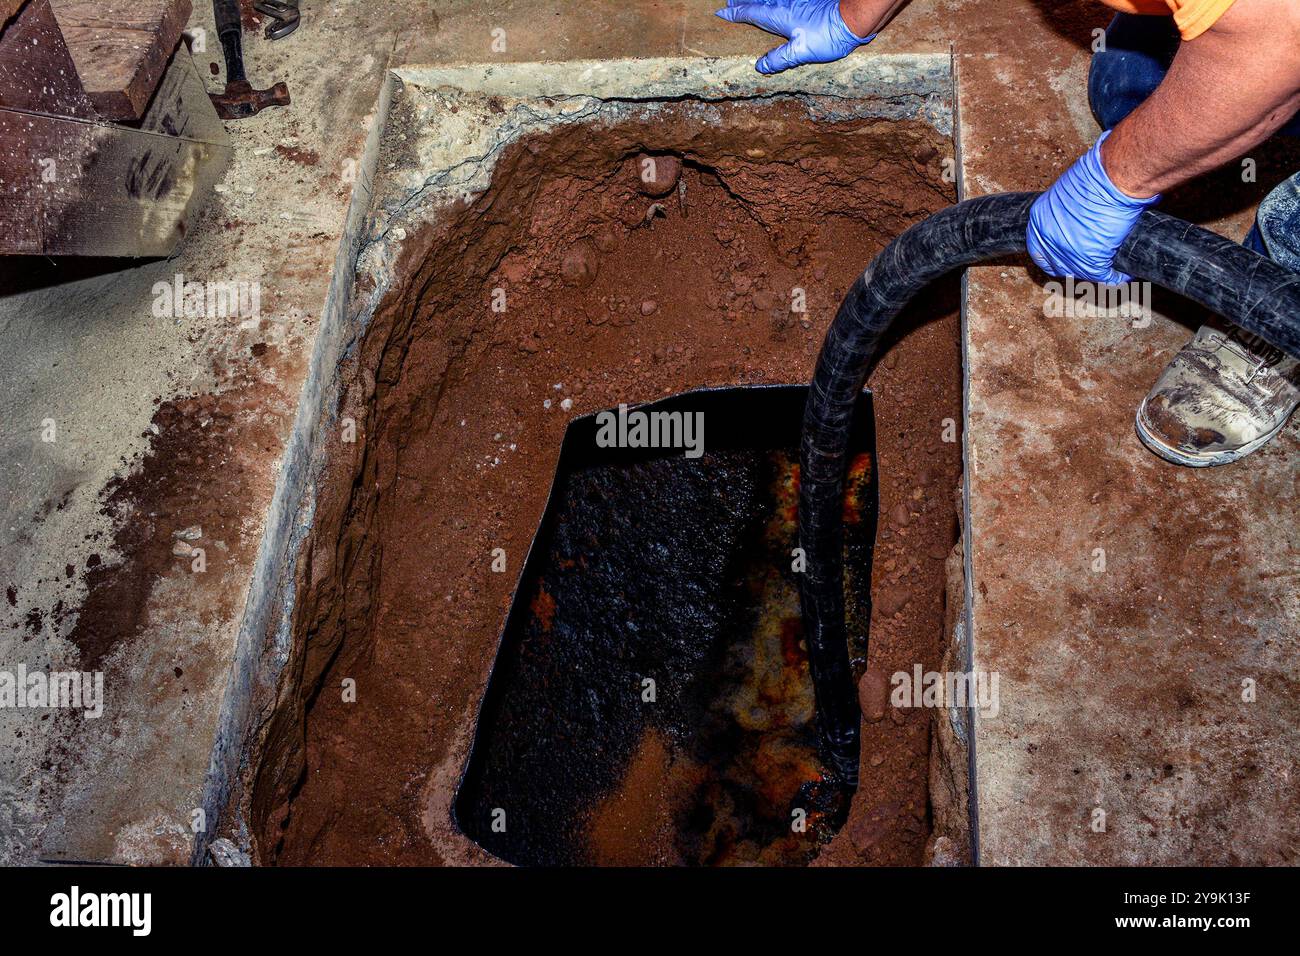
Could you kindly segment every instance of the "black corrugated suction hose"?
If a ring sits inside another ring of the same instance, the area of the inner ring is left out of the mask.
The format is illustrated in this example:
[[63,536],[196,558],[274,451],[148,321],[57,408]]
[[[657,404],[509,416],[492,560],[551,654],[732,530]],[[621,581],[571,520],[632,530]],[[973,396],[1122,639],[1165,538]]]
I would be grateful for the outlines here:
[[[909,228],[876,257],[848,292],[828,332],[820,354],[805,411],[801,452],[799,541],[806,554],[806,571],[801,577],[802,614],[815,691],[818,728],[825,757],[841,785],[856,788],[858,779],[860,710],[849,660],[844,610],[842,509],[847,445],[855,397],[862,388],[884,333],[904,306],[929,283],[954,269],[1024,251],[1028,213],[1037,193],[1005,193],[970,200],[944,210]],[[1115,258],[1117,269],[1184,295],[1292,355],[1300,357],[1300,275],[1225,238],[1165,214],[1146,210]]]

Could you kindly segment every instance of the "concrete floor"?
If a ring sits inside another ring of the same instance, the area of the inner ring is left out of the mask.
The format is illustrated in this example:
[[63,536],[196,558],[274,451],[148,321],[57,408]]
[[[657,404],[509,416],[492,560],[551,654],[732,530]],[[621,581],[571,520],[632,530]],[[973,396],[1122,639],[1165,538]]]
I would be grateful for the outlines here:
[[[366,142],[388,66],[651,56],[759,55],[775,41],[711,17],[713,2],[557,4],[553,2],[303,2],[305,22],[295,36],[275,44],[248,38],[253,81],[288,80],[295,104],[230,126],[237,156],[222,188],[176,258],[120,270],[40,263],[7,272],[0,293],[0,488],[0,582],[8,591],[0,627],[3,666],[75,667],[85,641],[106,641],[106,715],[98,721],[35,718],[31,712],[0,710],[0,862],[70,859],[184,863],[220,801],[206,784],[210,768],[231,759],[228,721],[246,682],[249,650],[263,647],[272,553],[263,540],[282,540],[305,520],[293,507],[310,420],[348,307],[349,267],[375,154]],[[1297,675],[1296,442],[1294,427],[1264,453],[1212,473],[1179,470],[1151,458],[1132,437],[1132,410],[1163,363],[1189,334],[1190,312],[1165,301],[1150,327],[1044,318],[1042,287],[1022,266],[972,269],[967,302],[970,636],[976,666],[1002,675],[1001,715],[977,723],[974,760],[982,863],[1294,863],[1300,819],[1294,776],[1300,721]],[[1081,0],[916,0],[867,52],[957,52],[965,194],[1042,187],[1097,135],[1083,94],[1092,32],[1109,18],[1102,5]],[[155,317],[153,284],[174,277],[260,282],[261,314],[218,319]],[[1250,204],[1288,160],[1261,155],[1260,183],[1188,196],[1179,212],[1238,236],[1248,223]],[[198,525],[207,561],[201,574],[174,536]],[[1241,701],[1244,678],[1257,682],[1257,699]],[[1106,549],[1106,572],[1093,572],[1096,548]],[[41,441],[46,419],[57,423],[56,441]]]
[[[1293,424],[1264,451],[1231,466],[1197,471],[1169,465],[1145,451],[1134,434],[1133,412],[1165,364],[1208,316],[1169,296],[1156,296],[1149,326],[1123,319],[1045,318],[1042,276],[1019,267],[989,266],[970,270],[967,289],[969,538],[974,667],[1001,674],[1001,711],[995,720],[977,720],[975,739],[980,858],[985,864],[1294,865],[1300,848],[1300,794],[1294,782],[1300,743],[1298,545],[1300,442]],[[1057,72],[1008,57],[962,57],[960,91],[967,195],[1043,187],[1048,171],[1083,151],[1099,132],[1088,117],[1082,91],[1088,60],[1067,39],[1055,38]],[[1247,186],[1234,169],[1167,200],[1165,209],[1239,240],[1246,235],[1258,199],[1300,162],[1293,143],[1256,150],[1261,175]],[[1033,105],[1032,122],[1006,123],[1027,101]]]

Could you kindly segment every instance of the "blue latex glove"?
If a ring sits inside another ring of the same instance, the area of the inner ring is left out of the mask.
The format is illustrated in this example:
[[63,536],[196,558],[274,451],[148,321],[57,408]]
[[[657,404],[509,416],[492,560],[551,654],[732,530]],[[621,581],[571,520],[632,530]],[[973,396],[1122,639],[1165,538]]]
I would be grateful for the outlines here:
[[1027,233],[1028,252],[1035,263],[1049,275],[1115,285],[1131,282],[1131,276],[1118,272],[1113,265],[1115,255],[1144,209],[1160,201],[1159,195],[1146,199],[1130,197],[1119,190],[1110,179],[1101,162],[1100,146],[1110,134],[1106,131],[1091,150],[1072,165],[1031,207]]
[[757,71],[764,74],[775,74],[799,65],[830,62],[843,58],[859,46],[869,43],[876,34],[861,39],[848,28],[839,11],[839,0],[727,0],[727,7],[716,12],[717,16],[730,22],[751,24],[772,33],[787,37],[790,41],[770,51],[755,63]]

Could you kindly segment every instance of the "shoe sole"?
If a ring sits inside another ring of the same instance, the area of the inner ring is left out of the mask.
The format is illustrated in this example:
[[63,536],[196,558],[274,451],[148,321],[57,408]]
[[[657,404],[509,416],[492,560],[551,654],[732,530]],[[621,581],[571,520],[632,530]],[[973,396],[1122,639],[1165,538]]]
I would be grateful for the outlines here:
[[1134,420],[1138,437],[1145,447],[1159,457],[1171,463],[1187,467],[1200,468],[1219,466],[1237,461],[1256,451],[1275,437],[1287,423],[1286,418],[1269,432],[1236,449],[1216,452],[1194,457],[1167,445],[1144,425],[1143,420],[1147,402],[1144,397]]

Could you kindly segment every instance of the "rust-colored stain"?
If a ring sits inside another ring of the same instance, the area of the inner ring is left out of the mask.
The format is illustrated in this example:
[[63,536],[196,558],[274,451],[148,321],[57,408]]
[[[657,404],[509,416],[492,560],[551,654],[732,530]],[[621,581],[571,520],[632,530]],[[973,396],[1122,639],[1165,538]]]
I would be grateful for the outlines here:
[[[864,517],[863,489],[870,487],[873,465],[871,454],[864,452],[852,458],[847,472],[843,513],[844,522],[855,525],[860,524]],[[793,463],[778,490],[779,512],[780,519],[791,526],[796,526],[798,519],[798,502],[800,482],[800,467],[798,463]]]
[[556,611],[556,603],[554,599],[544,588],[539,586],[538,592],[533,599],[530,605],[531,611],[540,624],[543,630],[548,631],[552,628]]
[[870,500],[864,500],[863,492],[871,487],[872,473],[872,456],[866,452],[854,457],[849,466],[846,478],[845,496],[843,506],[843,519],[845,523],[855,525],[860,524],[864,516],[864,508],[870,506]]
[[803,638],[802,620],[798,617],[788,617],[782,622],[780,635],[782,658],[786,666],[792,668],[807,667],[807,648]]
[[1160,394],[1147,402],[1147,414],[1159,433],[1175,447],[1183,451],[1191,453],[1199,452],[1208,447],[1225,443],[1227,438],[1221,433],[1211,428],[1188,428],[1184,422],[1175,415],[1169,407],[1167,396]]
[[798,515],[798,507],[800,466],[797,462],[789,465],[782,480],[779,480],[775,489],[778,503],[778,516],[785,526],[792,528],[797,527]]
[[278,154],[291,161],[306,166],[314,166],[318,164],[320,159],[319,153],[313,150],[289,146],[282,143],[276,145],[275,149]]

